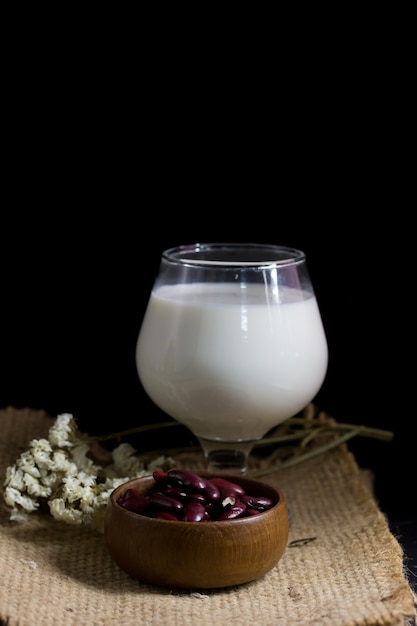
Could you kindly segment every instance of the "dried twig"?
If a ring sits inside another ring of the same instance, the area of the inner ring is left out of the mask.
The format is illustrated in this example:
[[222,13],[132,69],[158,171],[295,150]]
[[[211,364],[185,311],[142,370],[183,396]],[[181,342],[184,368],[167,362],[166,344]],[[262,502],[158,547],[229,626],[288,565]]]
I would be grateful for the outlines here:
[[[394,438],[394,432],[368,426],[338,422],[311,404],[306,407],[302,416],[296,416],[285,421],[267,436],[256,442],[254,446],[254,453],[258,449],[264,447],[272,447],[282,453],[283,460],[272,464],[265,468],[249,471],[248,475],[254,477],[260,477],[271,473],[303,462],[326,452],[340,445],[357,436],[366,437],[389,442]],[[144,432],[183,425],[175,421],[169,421],[145,425],[118,432],[96,437],[83,437],[79,440],[84,443],[99,441],[115,440],[120,441],[127,436]],[[138,451],[139,454],[145,454],[150,457],[163,455],[173,457],[184,452],[201,451],[199,445],[190,445],[185,447],[167,448],[144,452]],[[290,443],[297,444],[290,447]]]

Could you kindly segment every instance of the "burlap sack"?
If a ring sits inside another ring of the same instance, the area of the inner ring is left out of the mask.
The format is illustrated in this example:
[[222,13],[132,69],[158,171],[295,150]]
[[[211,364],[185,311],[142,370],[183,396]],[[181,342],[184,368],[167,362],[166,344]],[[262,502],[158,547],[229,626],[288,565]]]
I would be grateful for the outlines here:
[[[18,523],[9,521],[9,512],[2,498],[0,505],[0,626],[131,626],[141,624],[148,626],[199,626],[219,624],[274,626],[390,626],[412,624],[416,616],[415,599],[405,573],[402,550],[361,476],[354,458],[344,445],[333,451],[264,479],[279,486],[285,492],[292,515],[288,548],[277,566],[263,578],[251,583],[224,590],[180,591],[144,585],[130,578],[114,564],[106,550],[103,535],[98,532],[57,522],[48,514],[35,513],[28,522]],[[8,408],[0,411],[0,475],[4,477],[6,467],[13,464],[32,438],[46,437],[53,420],[42,411]],[[180,461],[187,467],[187,458]]]

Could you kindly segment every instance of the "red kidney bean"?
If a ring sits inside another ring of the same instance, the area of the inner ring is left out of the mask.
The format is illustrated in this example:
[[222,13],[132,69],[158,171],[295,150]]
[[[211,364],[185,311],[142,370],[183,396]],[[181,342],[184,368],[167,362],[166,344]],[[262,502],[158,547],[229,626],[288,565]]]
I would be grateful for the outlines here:
[[249,516],[259,515],[261,512],[261,511],[247,507],[244,513],[244,517]]
[[205,480],[205,486],[203,490],[203,492],[210,501],[216,501],[220,499],[220,491],[218,487],[213,483],[209,480]]
[[220,500],[223,507],[224,507],[231,504],[235,504],[239,497],[239,496],[233,488],[225,487],[221,487],[220,490]]
[[239,501],[232,505],[226,507],[224,511],[216,518],[219,520],[227,520],[234,519],[240,517],[246,512],[246,506],[243,502]]
[[165,493],[165,495],[169,495],[176,498],[186,497],[188,495],[186,491],[180,487],[178,486],[172,486],[166,485],[165,488],[161,485],[157,484],[153,490],[154,493],[157,487],[158,488],[158,492],[161,493]]
[[168,475],[166,471],[158,470],[154,470],[153,473],[153,477],[156,482],[160,484],[167,484],[168,479]]
[[241,499],[248,507],[256,509],[260,511],[263,511],[271,507],[273,503],[269,498],[261,496],[257,497],[256,496],[242,495]]
[[234,490],[237,494],[241,495],[245,495],[245,491],[242,486],[220,477],[214,477],[210,479],[210,482],[215,485],[219,488],[230,488]]
[[156,519],[161,519],[169,521],[179,521],[179,518],[175,515],[167,511],[157,511],[151,516]]
[[149,493],[149,505],[155,510],[162,510],[167,511],[173,513],[177,512],[182,512],[184,507],[183,503],[176,499],[165,495],[159,492]]
[[208,501],[210,502],[205,502],[205,508],[208,513],[217,509],[218,505],[219,504],[212,501]]
[[206,486],[206,481],[201,477],[191,471],[171,469],[167,474],[168,474],[167,478],[170,483],[177,485],[186,487],[198,491],[203,491]]
[[142,495],[138,490],[134,489],[127,489],[123,496],[119,497],[118,503],[123,507],[133,512],[140,513],[144,512],[149,506],[150,502],[149,497]]
[[167,487],[164,492],[167,496],[173,497],[181,501],[186,502],[193,501],[197,501],[203,504],[206,502],[204,495],[201,493],[188,493],[180,487]]
[[182,519],[183,521],[198,522],[203,520],[206,512],[205,507],[201,503],[197,502],[190,502],[185,505],[184,512]]

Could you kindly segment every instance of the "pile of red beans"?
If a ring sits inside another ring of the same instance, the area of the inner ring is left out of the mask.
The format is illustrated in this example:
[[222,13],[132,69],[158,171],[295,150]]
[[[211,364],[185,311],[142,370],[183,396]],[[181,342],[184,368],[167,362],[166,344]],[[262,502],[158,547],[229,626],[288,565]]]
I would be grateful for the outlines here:
[[186,521],[191,522],[228,520],[260,514],[273,506],[273,501],[266,497],[246,494],[244,489],[239,485],[220,477],[204,478],[190,471],[177,469],[172,469],[166,472],[158,470],[153,472],[155,484],[147,493],[141,494],[137,489],[129,488],[118,500],[119,505],[133,512],[153,518],[176,521]]

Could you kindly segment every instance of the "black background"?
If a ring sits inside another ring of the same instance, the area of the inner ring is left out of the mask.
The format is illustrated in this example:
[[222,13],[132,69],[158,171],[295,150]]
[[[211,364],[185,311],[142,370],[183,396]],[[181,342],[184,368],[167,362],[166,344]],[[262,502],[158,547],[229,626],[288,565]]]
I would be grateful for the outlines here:
[[378,54],[351,55],[350,43],[333,54],[323,45],[316,45],[278,70],[245,45],[237,56],[226,53],[217,59],[203,54],[195,59],[182,46],[161,50],[132,63],[104,46],[97,55],[85,54],[75,58],[72,49],[56,58],[45,45],[16,55],[4,77],[2,199],[0,226],[0,406],[42,408],[53,416],[66,411],[73,413],[82,430],[100,434],[164,418],[141,389],[135,366],[135,344],[162,250],[177,244],[210,241],[252,241],[297,246],[305,251],[329,343],[329,365],[326,380],[314,402],[337,419],[395,431],[392,443],[358,438],[349,442],[361,465],[375,470],[378,496],[383,508],[404,516],[415,510],[414,498],[404,497],[404,487],[415,482],[415,315],[414,224],[415,198],[414,143],[410,137],[414,114],[406,65],[392,61],[392,50],[378,48]]

